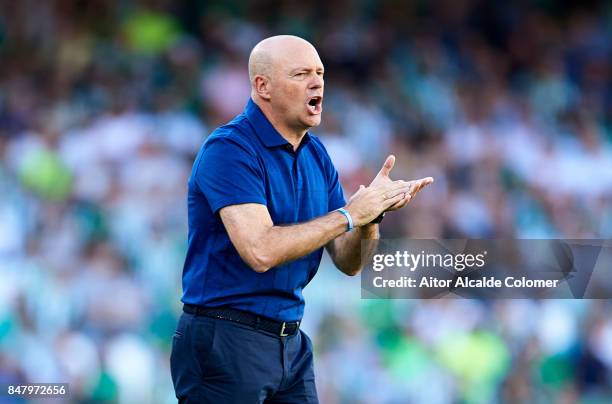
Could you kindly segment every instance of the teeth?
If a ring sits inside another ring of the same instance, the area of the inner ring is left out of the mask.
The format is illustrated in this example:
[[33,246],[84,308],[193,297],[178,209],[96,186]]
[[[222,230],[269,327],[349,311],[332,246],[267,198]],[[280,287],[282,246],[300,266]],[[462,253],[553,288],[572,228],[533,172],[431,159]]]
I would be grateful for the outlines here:
[[[320,98],[318,97],[314,97],[309,100],[310,101],[306,104],[313,114],[316,114],[319,109],[320,102]],[[314,99],[316,101],[313,106],[311,103]]]

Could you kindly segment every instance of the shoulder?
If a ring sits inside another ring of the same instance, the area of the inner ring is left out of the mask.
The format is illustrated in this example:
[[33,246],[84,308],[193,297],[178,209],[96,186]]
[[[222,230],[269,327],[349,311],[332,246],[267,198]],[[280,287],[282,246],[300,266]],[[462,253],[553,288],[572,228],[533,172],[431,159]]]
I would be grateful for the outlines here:
[[253,166],[260,166],[257,148],[257,143],[258,139],[243,114],[241,114],[228,123],[217,128],[211,133],[203,143],[195,159],[192,172],[197,175],[204,169],[213,172],[227,166],[231,162],[241,162]]
[[203,152],[205,153],[212,150],[216,151],[246,153],[253,156],[257,155],[255,142],[257,142],[257,138],[253,132],[247,119],[244,115],[240,115],[230,122],[215,129],[203,144]]

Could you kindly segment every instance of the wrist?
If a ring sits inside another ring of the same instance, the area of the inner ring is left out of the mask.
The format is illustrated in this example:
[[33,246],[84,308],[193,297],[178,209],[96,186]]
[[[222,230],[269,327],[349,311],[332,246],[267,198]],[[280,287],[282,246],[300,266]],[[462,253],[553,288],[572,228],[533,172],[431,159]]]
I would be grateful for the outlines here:
[[352,230],[355,226],[355,224],[352,216],[348,210],[344,208],[340,208],[336,210],[336,211],[344,216],[347,222],[346,231],[348,232]]

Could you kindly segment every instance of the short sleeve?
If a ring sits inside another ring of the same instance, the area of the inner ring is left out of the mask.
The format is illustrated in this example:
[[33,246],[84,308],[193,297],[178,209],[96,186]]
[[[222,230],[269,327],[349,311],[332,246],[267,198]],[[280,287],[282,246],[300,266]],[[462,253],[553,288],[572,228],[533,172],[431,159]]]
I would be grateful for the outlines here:
[[328,211],[332,211],[340,208],[346,205],[346,202],[341,185],[339,181],[339,177],[337,172],[330,159],[330,167],[331,171],[330,175],[328,197]]
[[218,212],[221,208],[231,205],[247,203],[256,203],[266,205],[264,174],[255,155],[233,140],[226,137],[209,138],[204,147],[199,164],[194,173],[194,180],[207,199],[214,213]]
[[340,183],[338,173],[323,143],[317,138],[317,143],[319,144],[322,151],[322,156],[324,160],[324,165],[326,170],[326,174],[328,185],[328,211],[330,212],[346,205],[346,202],[341,184]]

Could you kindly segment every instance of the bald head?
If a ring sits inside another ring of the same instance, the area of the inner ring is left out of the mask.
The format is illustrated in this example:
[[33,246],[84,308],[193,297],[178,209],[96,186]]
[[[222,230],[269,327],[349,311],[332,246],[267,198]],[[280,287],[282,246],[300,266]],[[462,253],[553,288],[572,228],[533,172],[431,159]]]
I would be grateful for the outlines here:
[[249,58],[249,74],[251,85],[251,97],[275,128],[289,139],[299,140],[309,128],[320,124],[324,88],[324,68],[320,58],[314,46],[304,39],[294,36],[282,35],[268,38],[258,43],[253,49]]
[[255,76],[260,75],[271,77],[278,68],[284,67],[290,60],[294,59],[295,54],[314,53],[318,59],[318,54],[314,46],[307,41],[299,37],[290,35],[279,35],[264,39],[255,46],[251,52],[248,65],[249,77],[252,84]]

